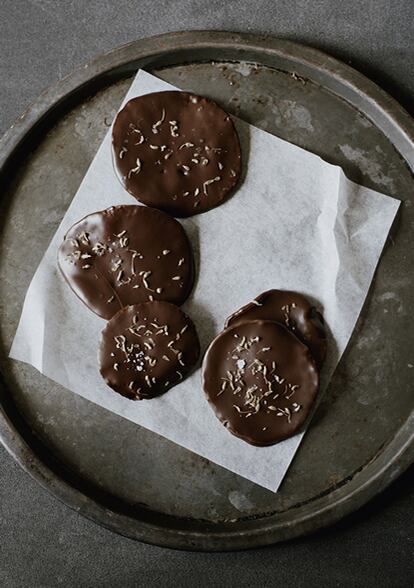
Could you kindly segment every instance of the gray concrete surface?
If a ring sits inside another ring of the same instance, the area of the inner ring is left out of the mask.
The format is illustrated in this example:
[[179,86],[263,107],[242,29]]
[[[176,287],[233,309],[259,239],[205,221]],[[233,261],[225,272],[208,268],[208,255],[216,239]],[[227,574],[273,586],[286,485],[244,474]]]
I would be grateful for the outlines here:
[[[292,543],[250,552],[212,555],[177,552],[138,544],[113,534],[80,517],[44,492],[0,448],[0,586],[174,586],[412,586],[414,582],[414,468],[408,472],[384,494],[362,510],[335,527]],[[351,64],[380,84],[414,115],[414,3],[410,0],[385,1],[287,0],[226,1],[154,0],[135,1],[1,0],[0,8],[0,132],[4,131],[18,114],[47,86],[96,54],[137,38],[174,30],[193,29],[222,29],[267,33],[304,42],[325,50]]]

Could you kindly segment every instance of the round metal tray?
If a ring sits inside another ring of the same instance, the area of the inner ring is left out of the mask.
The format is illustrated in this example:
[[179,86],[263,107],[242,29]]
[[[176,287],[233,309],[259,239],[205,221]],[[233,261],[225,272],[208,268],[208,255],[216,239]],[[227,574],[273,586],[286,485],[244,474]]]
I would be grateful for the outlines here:
[[[161,545],[189,549],[222,550],[254,547],[298,536],[334,522],[362,505],[399,475],[414,458],[414,382],[414,322],[412,281],[414,253],[412,242],[413,213],[414,125],[408,115],[385,93],[357,72],[315,49],[265,37],[219,32],[193,32],[170,34],[129,44],[102,56],[70,75],[39,97],[4,136],[0,144],[1,210],[1,400],[0,433],[3,444],[25,470],[63,502],[95,521],[129,537]],[[6,359],[29,282],[43,253],[78,186],[136,69],[142,67],[179,86],[214,98],[232,113],[342,166],[350,178],[404,200],[379,266],[374,283],[350,344],[279,492],[275,495],[59,387],[26,365]]]

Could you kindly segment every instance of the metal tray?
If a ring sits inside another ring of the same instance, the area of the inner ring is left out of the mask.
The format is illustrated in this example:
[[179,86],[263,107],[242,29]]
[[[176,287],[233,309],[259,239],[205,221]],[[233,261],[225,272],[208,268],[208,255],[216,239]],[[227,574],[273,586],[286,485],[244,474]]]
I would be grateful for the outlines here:
[[[363,504],[398,476],[414,458],[414,376],[413,249],[414,126],[412,120],[391,98],[363,76],[321,52],[286,41],[265,37],[219,32],[190,32],[169,34],[129,44],[100,57],[47,90],[8,131],[0,143],[1,211],[0,297],[1,311],[1,398],[0,435],[4,445],[25,470],[62,501],[90,519],[127,536],[155,544],[188,549],[223,550],[253,547],[298,536],[332,523]],[[374,283],[352,339],[279,493],[273,494],[65,390],[38,374],[33,368],[7,359],[26,290],[35,268],[79,184],[133,75],[140,66],[173,83],[218,100],[230,111],[252,123],[316,153],[331,162],[341,165],[350,178],[404,200],[381,260]]]

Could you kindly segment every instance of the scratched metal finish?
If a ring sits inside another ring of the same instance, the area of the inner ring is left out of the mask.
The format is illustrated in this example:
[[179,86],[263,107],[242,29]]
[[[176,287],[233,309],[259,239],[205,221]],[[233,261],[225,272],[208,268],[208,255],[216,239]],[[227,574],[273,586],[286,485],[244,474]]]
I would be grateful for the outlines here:
[[[343,100],[319,86],[284,72],[245,63],[216,62],[176,66],[152,72],[171,83],[215,99],[231,112],[264,129],[320,155],[329,161],[342,166],[352,179],[403,200],[403,209],[388,241],[370,294],[350,344],[279,492],[273,494],[69,392],[40,375],[32,367],[5,360],[4,354],[9,348],[16,328],[25,293],[35,268],[84,175],[130,82],[130,78],[115,82],[74,108],[58,121],[22,165],[4,200],[1,225],[0,290],[2,351],[2,369],[20,413],[55,456],[83,479],[130,505],[145,505],[151,510],[184,518],[223,521],[265,517],[276,512],[289,516],[289,510],[328,494],[350,479],[378,454],[414,409],[412,382],[414,375],[414,324],[412,284],[409,268],[413,268],[414,252],[411,244],[414,209],[412,201],[413,180],[410,171],[389,141],[370,120]],[[275,231],[279,219],[275,209]]]

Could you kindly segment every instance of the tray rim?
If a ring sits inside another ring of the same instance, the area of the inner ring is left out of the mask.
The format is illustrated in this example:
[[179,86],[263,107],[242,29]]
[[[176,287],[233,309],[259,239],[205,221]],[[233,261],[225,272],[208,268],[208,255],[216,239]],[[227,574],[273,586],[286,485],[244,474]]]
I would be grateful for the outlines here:
[[[414,122],[406,111],[382,89],[352,68],[318,50],[296,43],[267,36],[223,31],[191,31],[165,34],[134,41],[116,48],[95,58],[87,64],[78,68],[42,93],[15,122],[0,140],[0,177],[7,175],[7,169],[14,159],[18,158],[38,126],[62,113],[75,97],[77,104],[95,82],[103,86],[118,77],[124,77],[138,67],[157,67],[157,62],[168,56],[172,64],[204,60],[202,59],[182,59],[189,50],[201,56],[206,51],[225,52],[238,54],[234,61],[256,62],[271,67],[272,57],[278,57],[295,64],[295,73],[302,75],[312,72],[331,82],[333,92],[336,86],[344,91],[341,96],[356,107],[367,102],[371,109],[369,117],[391,142],[412,170],[414,170]],[[0,440],[10,454],[28,474],[61,501],[86,517],[118,533],[152,544],[183,549],[216,551],[242,549],[261,546],[306,534],[333,523],[361,506],[391,483],[414,461],[414,413],[408,416],[407,420],[385,447],[344,484],[296,509],[296,518],[284,520],[285,513],[257,519],[255,529],[243,522],[219,524],[200,522],[200,529],[181,529],[146,522],[112,510],[88,496],[57,475],[27,443],[10,417],[2,401],[5,385],[1,382]],[[224,56],[223,61],[232,61]]]

